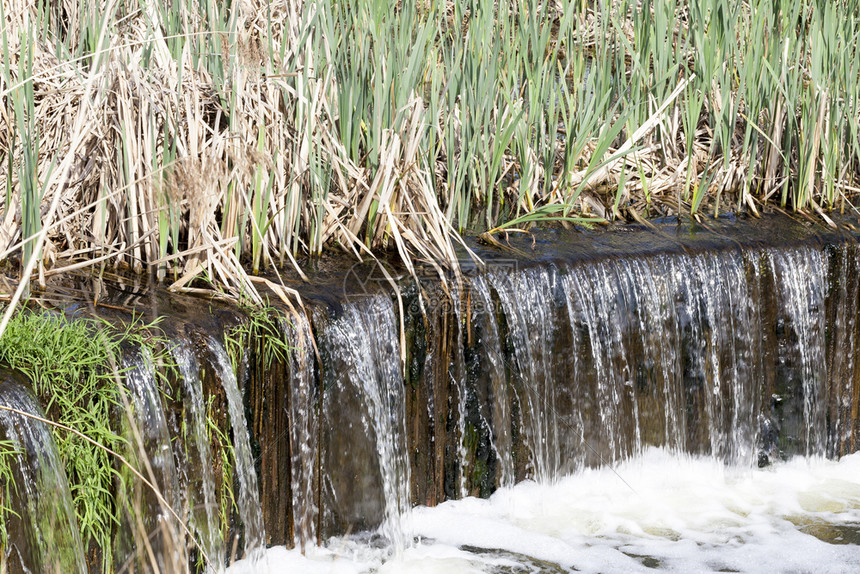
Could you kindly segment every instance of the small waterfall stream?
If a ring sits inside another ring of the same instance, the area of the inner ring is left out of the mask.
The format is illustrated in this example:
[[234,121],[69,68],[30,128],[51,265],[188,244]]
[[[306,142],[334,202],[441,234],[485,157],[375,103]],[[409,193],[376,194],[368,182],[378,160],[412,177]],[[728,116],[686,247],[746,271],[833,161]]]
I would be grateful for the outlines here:
[[[759,466],[775,465],[781,473],[793,455],[819,465],[856,451],[860,442],[860,284],[860,250],[854,240],[810,236],[783,245],[767,238],[741,245],[728,239],[714,246],[667,244],[629,256],[608,241],[597,255],[555,254],[493,260],[444,291],[425,276],[419,287],[404,275],[399,300],[387,287],[357,296],[342,285],[324,285],[305,298],[300,312],[286,304],[269,330],[260,332],[236,373],[223,342],[236,322],[206,321],[171,329],[167,347],[176,365],[172,374],[142,349],[125,349],[122,381],[132,414],[125,425],[129,460],[155,480],[170,505],[183,515],[217,570],[229,560],[234,542],[250,572],[265,572],[266,545],[293,545],[310,557],[338,546],[356,554],[380,556],[374,568],[419,554],[428,532],[443,540],[446,535],[423,510],[415,514],[412,507],[463,498],[456,507],[477,524],[476,512],[504,513],[504,497],[524,492],[522,482],[568,497],[571,481],[595,487],[588,478],[609,472],[656,481],[638,460],[710,473],[717,467],[746,478]],[[77,530],[67,482],[48,428],[0,411],[0,436],[22,447],[12,467],[24,489],[12,498],[25,515],[9,544],[29,567],[88,572]],[[120,467],[129,489],[118,493],[122,507],[114,564],[147,571],[154,556],[162,571],[195,560],[182,533],[151,493]],[[20,383],[0,383],[0,400],[37,413],[38,403]],[[519,554],[495,555],[465,542],[458,552],[475,553],[490,571],[509,559],[521,565]],[[265,337],[281,337],[292,350],[270,363],[264,360]],[[498,490],[502,496],[480,511],[472,496],[489,497]],[[231,481],[236,506],[224,503],[224,480]],[[36,495],[49,488],[61,493],[56,501]],[[629,533],[607,537],[621,549]],[[230,444],[211,443],[214,427]],[[146,535],[151,551],[144,557],[139,538]],[[553,515],[551,502],[542,502],[539,511]],[[576,562],[550,552],[561,565]],[[240,533],[243,539],[223,540],[226,533]]]
[[552,300],[556,289],[557,276],[551,272],[543,273],[536,270],[527,270],[521,274],[511,275],[488,274],[488,280],[500,299],[507,323],[510,343],[513,348],[518,379],[516,386],[524,391],[520,398],[520,403],[525,411],[524,425],[532,450],[532,462],[534,475],[537,480],[550,480],[557,475],[561,465],[560,452],[556,447],[559,443],[558,418],[552,415],[540,416],[544,412],[552,413],[555,400],[554,372],[559,366],[559,361],[555,361],[553,346],[544,343],[554,339],[556,329],[552,306],[544,304],[546,299]]
[[499,474],[498,483],[500,487],[509,487],[515,483],[515,475],[512,449],[511,424],[511,408],[507,386],[503,354],[496,315],[496,306],[490,292],[490,287],[484,277],[480,276],[474,279],[471,286],[473,296],[472,307],[473,316],[469,319],[482,326],[482,339],[476,343],[485,356],[490,383],[490,389],[492,418],[491,425],[494,432],[492,438],[493,449],[499,462]]
[[[153,484],[157,486],[169,506],[174,509],[180,508],[179,482],[165,410],[151,357],[144,353],[132,352],[123,367],[127,404],[125,434],[128,445],[127,459]],[[117,568],[128,568],[132,563],[151,564],[154,559],[162,570],[183,561],[184,537],[170,515],[169,511],[141,481],[130,474],[126,468],[121,468],[125,484],[130,485],[120,502],[126,512],[122,513]],[[137,543],[141,536],[151,540],[152,553],[146,552]]]
[[196,533],[206,553],[213,562],[221,565],[224,561],[224,552],[220,529],[209,441],[206,425],[206,414],[202,383],[200,376],[200,364],[187,341],[180,341],[172,350],[181,378],[183,404],[185,411],[184,423],[186,430],[186,472],[184,478],[192,522]]
[[[13,469],[15,487],[10,489],[11,500],[6,502],[17,515],[7,525],[9,540],[7,555],[1,562],[8,568],[11,561],[12,570],[31,568],[38,572],[53,573],[85,574],[87,570],[83,546],[79,534],[79,529],[65,472],[48,425],[6,410],[0,410],[0,439],[10,442],[7,446],[13,448],[15,462]],[[4,379],[0,384],[0,405],[41,417],[45,415],[30,391],[21,384]]]
[[301,547],[308,543],[313,544],[317,539],[317,526],[319,511],[316,493],[317,478],[318,432],[316,413],[318,394],[315,390],[313,336],[309,320],[304,313],[293,312],[282,326],[292,347],[289,357],[291,378],[290,383],[289,417],[291,422],[289,431],[291,460],[290,468],[292,489],[292,512],[294,519],[294,532],[293,543]]
[[825,254],[811,249],[798,249],[789,251],[779,251],[773,250],[768,253],[769,262],[772,272],[781,279],[777,283],[779,298],[783,302],[784,328],[789,332],[789,351],[800,363],[796,374],[799,384],[794,392],[799,393],[802,404],[802,418],[799,422],[799,426],[794,432],[802,444],[802,452],[806,455],[824,455],[824,410],[822,402],[825,393],[824,384],[826,369],[824,350],[825,317],[824,310],[827,272]]
[[213,356],[227,401],[231,427],[233,434],[233,446],[236,466],[235,473],[239,483],[239,489],[236,495],[239,514],[245,529],[245,553],[253,561],[265,543],[265,535],[254,458],[252,454],[245,409],[235,373],[223,344],[211,336],[208,340],[208,347]]
[[[346,479],[336,483],[336,475],[329,474],[327,488],[332,497],[331,503],[342,508],[341,513],[353,512],[343,505],[359,504],[357,511],[382,520],[381,531],[398,554],[411,540],[407,517],[410,506],[409,491],[409,467],[406,456],[406,433],[404,417],[404,391],[401,371],[398,321],[393,303],[387,295],[377,295],[368,298],[345,303],[341,314],[327,325],[321,340],[321,352],[328,358],[325,387],[330,391],[325,409],[335,423],[329,430],[330,446],[327,452],[327,467]],[[374,460],[365,459],[371,451],[375,454]],[[352,520],[360,520],[361,516],[351,516]],[[377,494],[382,500],[373,501]],[[356,473],[349,478],[350,470]]]

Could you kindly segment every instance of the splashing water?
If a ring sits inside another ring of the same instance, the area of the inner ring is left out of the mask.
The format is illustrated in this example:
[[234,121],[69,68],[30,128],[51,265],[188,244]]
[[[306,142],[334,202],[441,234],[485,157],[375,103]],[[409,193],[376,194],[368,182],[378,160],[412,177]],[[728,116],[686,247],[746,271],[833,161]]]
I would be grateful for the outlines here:
[[414,510],[413,527],[419,542],[397,558],[361,539],[333,538],[323,547],[308,549],[305,554],[280,548],[271,548],[255,569],[240,561],[231,568],[228,574],[345,573],[462,573],[663,572],[735,572],[755,574],[763,571],[842,573],[856,572],[860,563],[860,453],[838,461],[799,458],[761,470],[728,466],[711,457],[685,455],[658,448],[650,448],[618,465],[616,470],[636,491],[629,489],[607,468],[587,469],[549,484],[527,482],[499,490],[489,499],[470,498]]

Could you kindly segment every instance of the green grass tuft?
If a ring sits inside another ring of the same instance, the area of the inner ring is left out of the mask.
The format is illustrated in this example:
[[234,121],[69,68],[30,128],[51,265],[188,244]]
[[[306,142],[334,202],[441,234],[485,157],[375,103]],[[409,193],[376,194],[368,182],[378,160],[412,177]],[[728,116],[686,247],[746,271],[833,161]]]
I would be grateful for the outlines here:
[[[48,311],[33,311],[25,309],[15,315],[0,341],[0,364],[21,372],[32,382],[34,391],[49,419],[77,430],[102,445],[120,453],[125,443],[116,424],[121,408],[115,376],[110,365],[120,364],[121,346],[128,345],[150,349],[154,356],[161,357],[159,339],[149,334],[146,326],[135,323],[121,328],[90,319],[69,319],[63,315]],[[85,547],[93,544],[103,551],[104,572],[112,571],[111,549],[114,530],[120,512],[114,498],[114,482],[122,479],[115,462],[107,452],[80,438],[56,427],[52,427],[52,432],[69,481],[79,527]]]

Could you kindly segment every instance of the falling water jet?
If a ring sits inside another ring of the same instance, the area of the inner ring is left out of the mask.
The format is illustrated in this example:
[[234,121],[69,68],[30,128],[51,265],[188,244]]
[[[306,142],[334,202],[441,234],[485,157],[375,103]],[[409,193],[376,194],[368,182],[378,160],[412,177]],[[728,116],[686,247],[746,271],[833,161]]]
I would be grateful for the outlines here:
[[183,394],[184,421],[187,429],[186,444],[187,455],[185,479],[189,506],[195,532],[206,553],[214,564],[222,564],[224,560],[224,552],[221,537],[215,489],[215,482],[212,472],[210,445],[206,425],[206,416],[199,362],[187,340],[183,339],[171,349],[180,375]]
[[209,336],[208,347],[213,356],[227,401],[233,436],[233,445],[236,467],[235,471],[239,484],[239,492],[237,498],[239,514],[245,529],[245,556],[253,562],[257,560],[265,544],[265,534],[259,497],[258,484],[244,407],[237,380],[225,348],[221,342]]
[[130,352],[125,360],[122,382],[126,397],[124,424],[129,447],[126,456],[133,466],[142,470],[152,483],[158,486],[166,505],[151,490],[144,487],[136,477],[130,475],[128,467],[120,469],[124,475],[119,492],[120,504],[122,508],[121,521],[117,538],[117,568],[122,569],[136,563],[142,568],[157,568],[163,570],[174,565],[186,563],[184,537],[176,523],[169,519],[170,509],[180,508],[179,483],[165,409],[151,356],[146,348]]
[[[15,452],[7,459],[12,463],[13,483],[10,489],[12,514],[7,515],[7,529],[9,533],[9,559],[18,562],[25,572],[55,572],[84,574],[88,573],[83,547],[67,478],[50,430],[47,424],[8,410],[0,410],[0,438],[9,441]],[[27,388],[11,380],[15,376],[3,372],[4,381],[0,382],[0,405],[44,418],[35,398]]]
[[[551,349],[544,343],[552,341],[556,330],[555,317],[551,303],[557,277],[553,269],[528,269],[516,274],[489,274],[487,280],[498,295],[505,314],[508,331],[514,351],[518,388],[522,390],[518,399],[524,411],[523,417],[525,430],[532,456],[531,462],[533,475],[539,481],[550,481],[558,478],[562,463],[558,437],[559,423],[554,409],[544,407],[555,404],[556,392],[552,379],[559,366],[554,360]],[[545,294],[550,294],[550,305],[541,300]]]
[[493,400],[492,419],[491,427],[494,431],[492,438],[492,444],[499,461],[499,477],[497,482],[499,487],[513,486],[515,479],[515,474],[512,447],[512,422],[504,363],[494,302],[487,282],[484,277],[480,276],[474,279],[470,287],[474,298],[473,305],[473,322],[482,326],[482,339],[477,342],[482,357],[486,360]]
[[303,548],[308,543],[314,543],[317,538],[318,505],[316,489],[317,479],[318,435],[317,424],[318,390],[315,386],[313,343],[310,322],[304,313],[295,312],[281,324],[291,347],[288,359],[290,372],[289,422],[290,465],[294,538],[293,543]]

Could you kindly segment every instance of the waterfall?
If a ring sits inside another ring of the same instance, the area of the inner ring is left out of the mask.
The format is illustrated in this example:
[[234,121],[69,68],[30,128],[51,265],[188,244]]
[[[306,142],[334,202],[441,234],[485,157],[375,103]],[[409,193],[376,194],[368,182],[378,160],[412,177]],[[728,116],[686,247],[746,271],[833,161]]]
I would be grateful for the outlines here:
[[[322,352],[330,359],[323,364],[327,370],[325,375],[327,427],[329,432],[326,468],[339,471],[345,481],[334,484],[335,477],[327,477],[332,506],[357,520],[368,514],[376,515],[374,498],[378,492],[382,496],[381,531],[397,553],[401,551],[410,541],[407,516],[410,507],[409,490],[409,468],[406,453],[406,433],[404,415],[404,389],[400,363],[399,324],[394,306],[390,298],[384,295],[376,295],[357,301],[350,301],[345,304],[341,314],[327,324],[322,337]],[[369,448],[374,451],[376,460],[366,461]],[[347,412],[352,406],[357,412]]]
[[[6,503],[18,516],[7,514],[7,529],[9,536],[8,556],[14,572],[16,561],[24,572],[55,572],[84,574],[88,572],[82,543],[67,478],[49,427],[43,423],[6,410],[0,410],[0,439],[9,442],[0,448],[11,448],[15,454],[6,455],[11,467],[14,484],[10,486],[10,498]],[[45,418],[35,398],[27,388],[10,380],[6,373],[0,385],[0,405]]]
[[[117,410],[128,444],[130,462],[153,479],[171,506],[183,513],[203,549],[219,568],[229,551],[221,530],[220,500],[209,417],[228,427],[236,514],[228,516],[251,563],[258,560],[266,543],[294,545],[313,556],[311,545],[342,535],[369,543],[388,556],[411,554],[413,507],[473,496],[487,497],[495,490],[529,479],[559,489],[570,475],[588,475],[593,467],[621,468],[628,460],[652,457],[655,449],[728,468],[752,469],[797,455],[839,457],[855,451],[860,440],[859,337],[860,250],[852,240],[803,236],[790,242],[767,240],[662,243],[629,255],[629,244],[593,246],[591,237],[577,237],[586,251],[536,244],[534,256],[487,260],[487,267],[466,269],[462,282],[443,288],[425,276],[419,285],[404,275],[397,298],[384,281],[379,292],[354,296],[342,286],[309,285],[305,311],[285,310],[279,325],[256,332],[255,337],[283,337],[290,351],[267,359],[265,339],[252,340],[237,375],[222,341],[241,316],[218,310],[186,324],[167,344],[177,370],[154,364],[147,350],[124,348],[123,383],[129,416]],[[16,480],[30,487],[12,501],[25,511],[11,542],[25,564],[62,564],[62,571],[85,571],[70,500],[40,501],[37,490],[68,489],[47,428],[0,412],[0,433],[23,450],[15,459]],[[190,563],[186,540],[155,496],[119,466],[116,497],[120,508],[115,557],[117,567]],[[36,409],[36,402],[24,388],[8,382],[0,386],[0,398]],[[33,549],[61,542],[71,549],[54,557]],[[55,529],[33,517],[48,513]]]
[[180,375],[183,401],[186,451],[184,475],[187,497],[194,530],[205,552],[214,564],[222,564],[225,560],[219,520],[208,433],[202,383],[200,376],[200,365],[187,340],[181,340],[171,349]]
[[[759,382],[775,367],[762,364],[762,323],[755,294],[774,288],[762,282],[762,271],[756,253],[734,250],[694,255],[666,255],[528,267],[512,273],[491,271],[471,283],[480,305],[491,308],[493,296],[499,299],[507,343],[501,340],[493,314],[484,313],[482,353],[495,388],[504,375],[505,345],[510,347],[513,362],[508,365],[523,410],[522,427],[531,457],[531,473],[538,481],[552,481],[588,464],[611,463],[641,452],[645,444],[664,445],[676,450],[706,453],[735,464],[749,464],[754,460],[761,398]],[[774,337],[784,337],[789,329],[790,352],[800,365],[794,371],[801,388],[805,454],[822,453],[824,425],[820,398],[824,376],[823,311],[827,268],[822,252],[805,247],[795,251],[768,251],[764,264],[775,288],[781,323]],[[496,443],[503,477],[512,472],[506,434],[505,392],[496,391]]]
[[498,294],[505,313],[511,343],[514,348],[518,379],[517,388],[524,389],[519,399],[524,410],[525,429],[529,439],[533,457],[532,462],[535,479],[549,480],[556,476],[561,464],[559,446],[559,422],[553,407],[555,403],[554,369],[559,368],[551,345],[545,343],[553,341],[556,332],[555,317],[553,311],[553,297],[558,278],[553,269],[540,270],[528,269],[516,274],[490,274],[487,279]]
[[695,280],[687,284],[688,296],[698,300],[697,334],[705,343],[695,364],[707,381],[706,390],[709,394],[705,409],[710,420],[709,431],[709,452],[720,459],[737,464],[750,464],[753,460],[756,429],[756,414],[760,401],[757,395],[760,387],[755,383],[762,374],[755,362],[759,355],[758,344],[763,327],[754,312],[756,304],[749,295],[753,286],[747,274],[748,262],[739,252],[731,251],[726,253],[696,258]]
[[232,444],[235,457],[235,473],[239,483],[239,489],[236,496],[240,517],[245,529],[245,554],[253,560],[256,556],[258,550],[264,547],[265,539],[262,511],[259,498],[258,484],[243,401],[239,389],[237,379],[223,344],[210,336],[207,340],[209,349],[214,358],[214,363],[221,381],[227,402],[233,436]]

